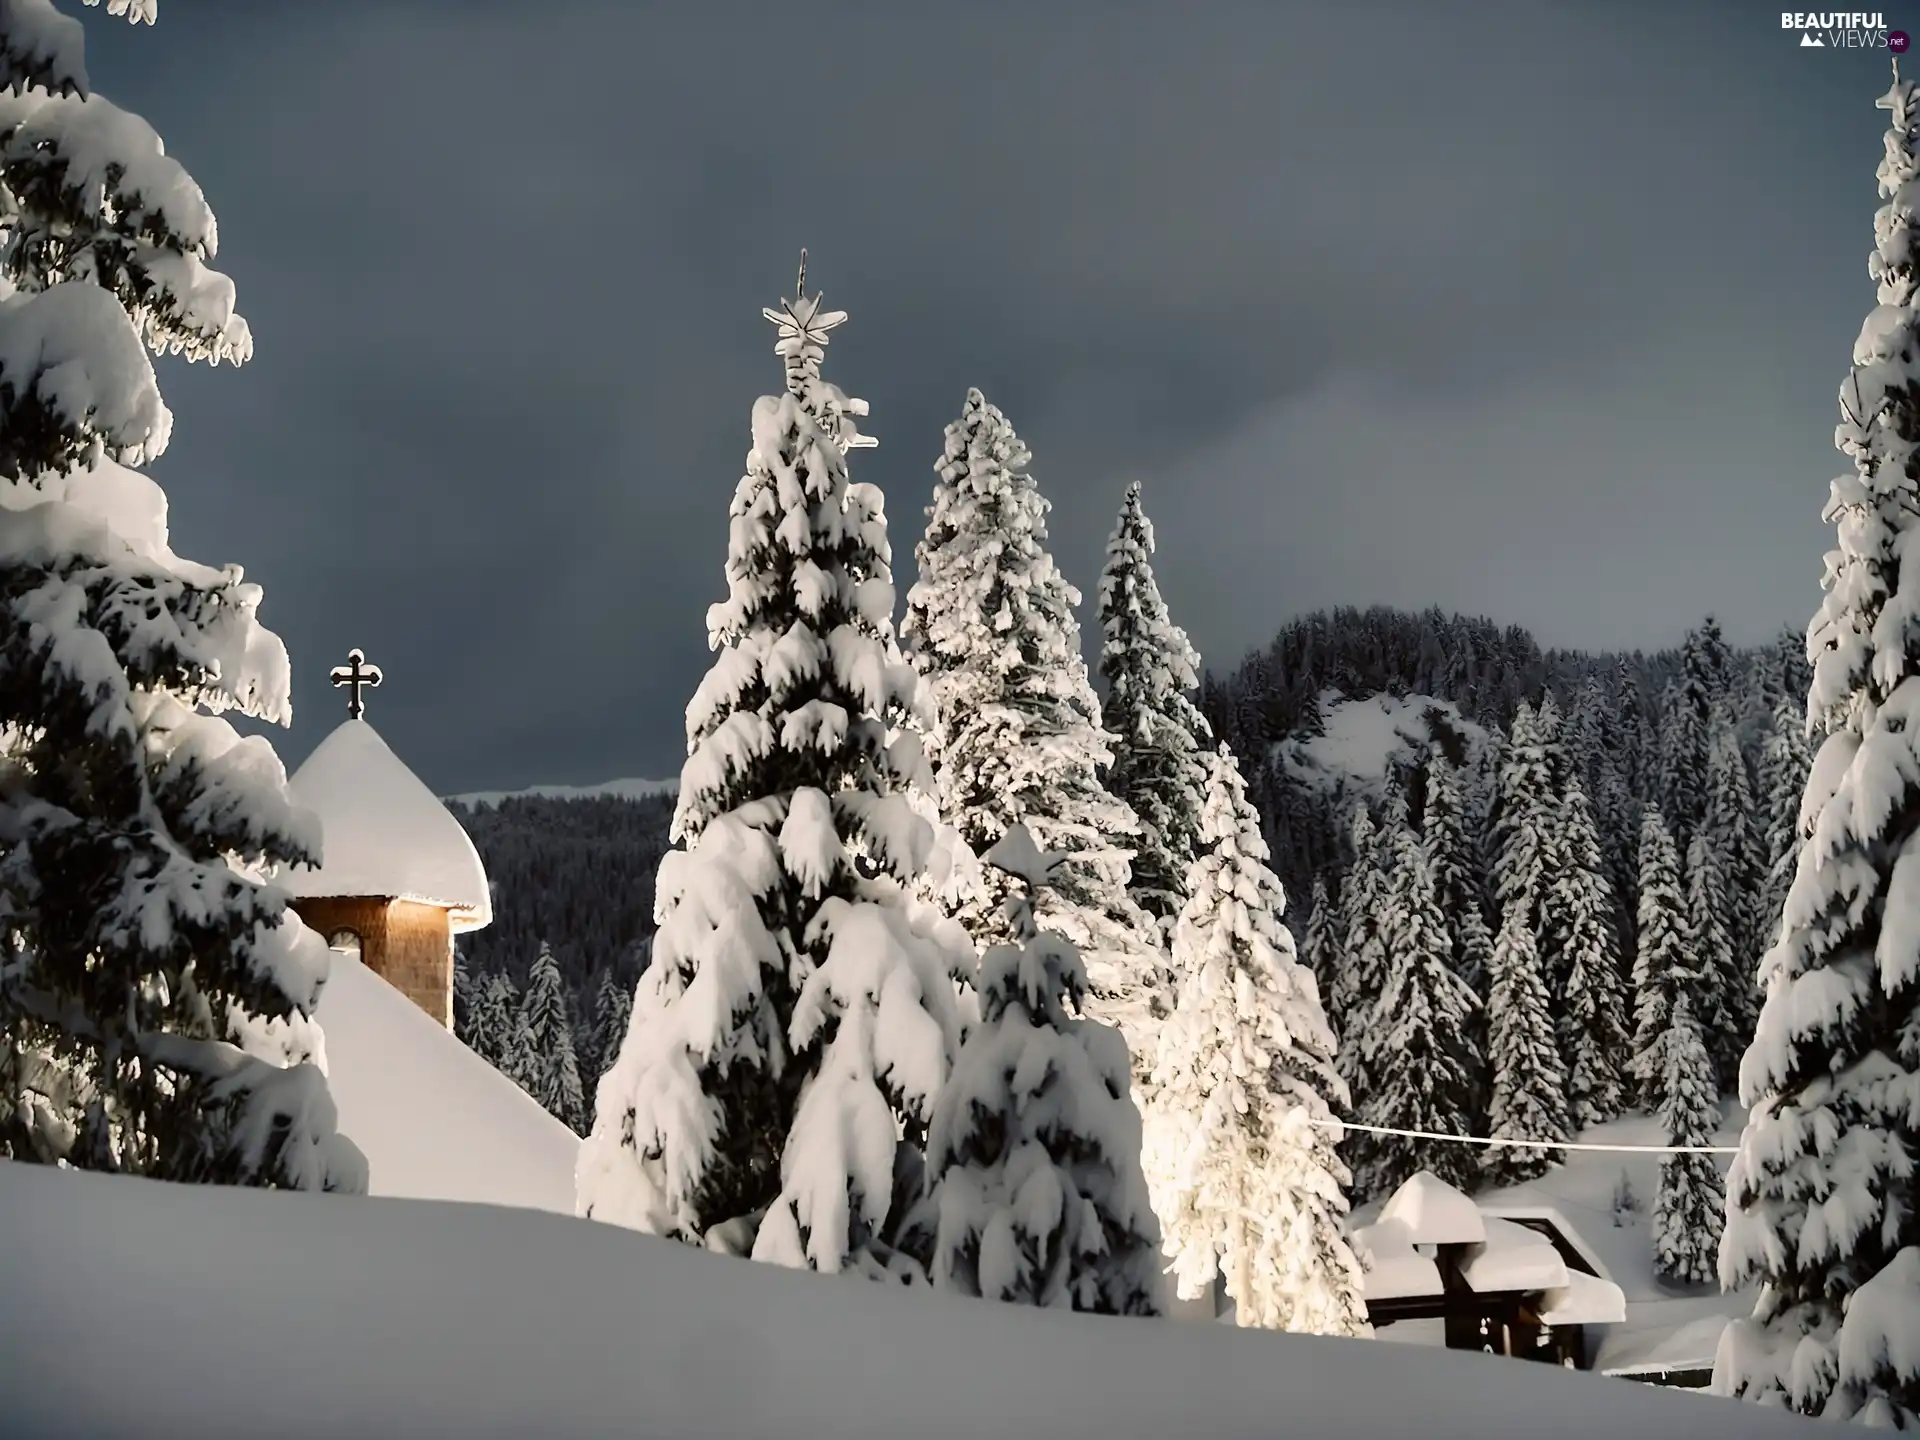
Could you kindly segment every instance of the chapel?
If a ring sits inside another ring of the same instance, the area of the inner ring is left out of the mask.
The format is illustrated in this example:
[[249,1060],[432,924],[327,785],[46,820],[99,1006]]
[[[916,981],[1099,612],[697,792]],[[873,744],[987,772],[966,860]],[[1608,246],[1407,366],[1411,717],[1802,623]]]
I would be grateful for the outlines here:
[[318,869],[296,868],[281,877],[302,920],[336,948],[357,953],[363,963],[449,1030],[453,1022],[453,935],[486,926],[492,919],[490,886],[477,850],[456,817],[396,755],[365,718],[364,691],[379,686],[383,674],[356,648],[329,678],[349,693],[348,716],[294,773],[289,786],[294,803],[317,814],[322,827],[322,863]]

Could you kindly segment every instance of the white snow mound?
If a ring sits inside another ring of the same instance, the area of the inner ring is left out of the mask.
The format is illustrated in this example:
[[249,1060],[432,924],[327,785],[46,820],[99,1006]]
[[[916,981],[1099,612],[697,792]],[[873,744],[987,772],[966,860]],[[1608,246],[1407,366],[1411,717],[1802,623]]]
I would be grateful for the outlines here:
[[525,1092],[354,957],[336,952],[316,1016],[324,1032],[329,1085],[339,1114],[339,1127],[367,1156],[373,1195],[469,1202],[573,1213],[577,1137]]
[[[1081,1440],[1188,1433],[1226,1440],[1285,1435],[1325,1440],[1469,1440],[1550,1433],[1558,1440],[1684,1435],[1690,1440],[1784,1440],[1810,1432],[1792,1415],[1547,1366],[1421,1347],[1045,1311],[819,1275],[707,1253],[611,1225],[490,1207],[184,1186],[0,1162],[0,1212],[31,1244],[0,1245],[0,1429],[13,1438],[85,1435],[91,1440],[338,1440],[342,1436],[724,1437],[731,1440],[932,1440],[998,1434]],[[217,1357],[226,1383],[183,1383],[182,1357]]]
[[492,921],[489,884],[477,851],[458,821],[364,719],[348,719],[323,740],[294,775],[289,786],[294,803],[317,813],[323,829],[323,863],[319,869],[296,868],[279,878],[295,897],[365,896],[405,899],[449,907],[455,932],[477,929]]

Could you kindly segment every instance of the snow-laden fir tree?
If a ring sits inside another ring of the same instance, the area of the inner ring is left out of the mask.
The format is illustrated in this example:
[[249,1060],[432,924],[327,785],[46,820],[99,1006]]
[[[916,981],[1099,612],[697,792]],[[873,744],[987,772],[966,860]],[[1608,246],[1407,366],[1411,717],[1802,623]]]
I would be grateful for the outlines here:
[[1550,968],[1547,950],[1552,937],[1545,908],[1550,878],[1555,868],[1553,850],[1557,838],[1555,788],[1548,738],[1531,703],[1520,703],[1501,751],[1496,804],[1491,820],[1494,862],[1492,877],[1495,907],[1502,920],[1513,911],[1532,933],[1544,967]]
[[1342,937],[1338,923],[1338,908],[1329,896],[1324,875],[1314,875],[1310,891],[1310,908],[1299,950],[1299,959],[1315,978],[1317,988],[1323,993],[1328,991],[1341,963]]
[[[1576,1130],[1616,1118],[1626,1102],[1619,1066],[1629,1053],[1625,1000],[1612,890],[1606,874],[1596,827],[1581,781],[1575,776],[1562,803],[1560,849],[1565,861],[1553,879],[1548,908],[1555,918],[1566,961],[1565,993],[1557,1018],[1558,1053],[1564,1063],[1570,1121]],[[1489,1052],[1497,1073],[1504,1052],[1497,1044]]]
[[[1534,938],[1518,905],[1505,913],[1494,946],[1490,967],[1487,1012],[1488,1049],[1492,1080],[1488,1117],[1492,1139],[1562,1141],[1569,1139],[1568,1087]],[[1492,1146],[1482,1152],[1482,1171],[1495,1184],[1510,1184],[1538,1178],[1559,1162],[1557,1152],[1528,1146]]]
[[[1482,1060],[1471,1040],[1476,998],[1450,967],[1451,948],[1425,852],[1408,821],[1404,800],[1394,795],[1382,826],[1391,863],[1380,923],[1386,960],[1383,981],[1358,1021],[1368,1037],[1364,1064],[1369,1090],[1353,1097],[1361,1120],[1374,1125],[1448,1135],[1469,1135],[1476,1073]],[[1418,1170],[1427,1170],[1457,1186],[1470,1187],[1477,1175],[1471,1146],[1397,1137],[1367,1149],[1363,1163],[1355,1163],[1356,1191],[1369,1198],[1387,1194]]]
[[477,987],[463,949],[455,942],[451,981],[452,997],[452,1018],[454,1034],[463,1038],[469,1033],[472,1008],[476,997]]
[[1175,1008],[1161,1029],[1148,1123],[1149,1178],[1181,1298],[1200,1299],[1220,1276],[1240,1324],[1337,1335],[1366,1334],[1363,1275],[1346,1234],[1348,1171],[1337,1153],[1333,1109],[1346,1110],[1348,1096],[1333,1067],[1335,1045],[1312,975],[1296,960],[1292,936],[1281,919],[1286,901],[1237,766],[1224,745],[1212,761],[1200,835],[1206,850],[1189,872],[1189,896],[1174,934]]
[[[1062,857],[1052,883],[1034,899],[1039,927],[1074,944],[1088,970],[1095,1014],[1120,1026],[1143,1065],[1148,1063],[1153,1014],[1165,1008],[1166,973],[1161,929],[1129,893],[1131,853],[1140,842],[1139,819],[1101,780],[1116,756],[1081,654],[1077,590],[1061,575],[1048,550],[1047,502],[1029,471],[1030,453],[1001,412],[970,389],[962,416],[947,427],[926,532],[916,551],[919,577],[909,593],[902,637],[929,693],[935,721],[927,737],[941,814],[975,853],[984,853],[1016,824],[1026,825],[1040,846]],[[955,908],[956,915],[981,945],[1011,939],[1003,906],[1012,882],[988,866],[981,885]]]
[[519,990],[505,972],[494,972],[479,978],[475,983],[468,1013],[467,1027],[460,1037],[478,1055],[505,1073],[509,1067],[509,1058],[521,1009]]
[[559,967],[548,943],[542,940],[529,972],[529,981],[523,1004],[524,1027],[531,1060],[533,1085],[530,1092],[548,1111],[577,1133],[583,1131],[588,1119],[574,1041],[574,1032]]
[[1731,1326],[1720,1347],[1714,1389],[1826,1417],[1908,1430],[1920,1425],[1920,1213],[1914,1206],[1913,1158],[1920,1147],[1920,827],[1920,679],[1915,673],[1920,584],[1913,579],[1920,441],[1920,93],[1897,73],[1880,105],[1890,111],[1871,264],[1878,302],[1859,333],[1835,439],[1853,468],[1834,481],[1825,514],[1838,538],[1826,559],[1825,598],[1807,634],[1814,671],[1807,716],[1824,733],[1804,797],[1809,825],[1778,940],[1760,967],[1765,1000],[1739,1078],[1749,1120],[1728,1178],[1727,1224],[1718,1265],[1724,1287],[1760,1286],[1754,1316]]
[[1783,702],[1775,711],[1762,748],[1758,789],[1766,871],[1757,911],[1762,922],[1757,934],[1763,945],[1762,953],[1777,939],[1786,897],[1793,878],[1801,845],[1799,816],[1813,757],[1807,738],[1804,704]]
[[1686,858],[1687,938],[1690,968],[1696,979],[1694,1014],[1720,1080],[1732,1081],[1751,1034],[1750,1010],[1744,1002],[1751,983],[1744,966],[1736,965],[1734,947],[1726,920],[1731,908],[1717,850],[1703,825],[1688,845]]
[[[1668,1154],[1661,1162],[1653,1216],[1653,1236],[1656,1270],[1662,1278],[1679,1283],[1704,1284],[1713,1281],[1725,1214],[1725,1198],[1717,1156],[1701,1153]],[[1721,1118],[1714,1067],[1693,1014],[1689,996],[1678,996],[1667,1026],[1658,1039],[1652,1060],[1659,1077],[1658,1111],[1670,1147],[1712,1146]]]
[[[272,874],[319,858],[321,836],[311,816],[290,806],[283,767],[265,736],[240,737],[222,712],[285,724],[290,718],[288,655],[257,618],[262,592],[237,567],[196,565],[171,551],[163,491],[132,469],[161,455],[172,429],[147,350],[239,365],[253,350],[230,280],[212,269],[218,230],[201,190],[145,122],[90,91],[80,26],[40,0],[12,0],[0,15],[0,317],[0,917],[0,1156],[175,1179],[311,1189],[364,1190],[365,1158],[338,1134],[312,1014],[329,968],[325,942],[299,924]],[[151,20],[149,5],[109,10]]]
[[933,1110],[925,1151],[933,1222],[931,1272],[935,1285],[961,1293],[1027,1305],[1115,1315],[1158,1315],[1163,1309],[1159,1232],[1141,1165],[1142,1122],[1131,1095],[1131,1061],[1120,1033],[1086,1014],[1087,981],[1079,956],[1068,940],[1038,928],[1031,892],[1045,887],[1060,858],[1039,851],[1027,829],[1016,824],[985,856],[1014,882],[1005,902],[1011,940],[986,947],[974,978],[980,1008]]
[[1726,899],[1722,918],[1734,956],[1745,979],[1733,1001],[1742,1032],[1739,1049],[1744,1049],[1758,998],[1749,999],[1761,945],[1760,895],[1763,889],[1764,864],[1758,810],[1730,703],[1723,701],[1715,705],[1710,722],[1702,830],[1712,847]]
[[1461,771],[1436,747],[1426,764],[1426,790],[1421,829],[1442,914],[1453,942],[1451,963],[1456,973],[1478,994],[1483,990],[1492,944],[1483,909],[1484,885],[1471,835]]
[[1697,984],[1698,971],[1692,956],[1685,884],[1672,837],[1657,807],[1649,806],[1643,812],[1640,848],[1640,878],[1637,911],[1637,946],[1632,972],[1634,1015],[1631,1072],[1641,1104],[1648,1109],[1657,1103],[1658,1073],[1651,1069],[1655,1047],[1670,1020],[1674,995]]
[[1668,686],[1661,705],[1659,778],[1662,808],[1677,848],[1684,851],[1705,816],[1706,781],[1711,742],[1712,716],[1715,705],[1726,697],[1731,684],[1731,659],[1717,622],[1709,616],[1700,627],[1688,633],[1683,644],[1681,674]]
[[1169,933],[1187,898],[1186,877],[1199,849],[1200,813],[1206,798],[1209,725],[1192,698],[1199,685],[1200,657],[1185,633],[1171,619],[1153,570],[1154,530],[1141,504],[1141,486],[1129,484],[1098,584],[1098,607],[1102,636],[1099,671],[1108,685],[1102,715],[1112,739],[1112,764],[1107,776],[1109,791],[1132,809],[1140,823],[1131,864],[1130,894]]
[[633,990],[620,982],[614,970],[609,966],[602,974],[595,993],[588,1057],[595,1080],[613,1063],[630,1021]]
[[[1351,1118],[1360,1118],[1377,1085],[1373,1062],[1377,1037],[1371,1028],[1371,1013],[1386,980],[1388,951],[1385,928],[1388,872],[1382,839],[1364,798],[1356,803],[1349,822],[1350,860],[1339,894],[1337,926],[1340,942],[1335,969],[1327,988],[1329,1018],[1337,1038],[1336,1069],[1348,1092]],[[1358,1174],[1373,1146],[1373,1138],[1361,1131],[1350,1136],[1346,1153],[1350,1167]]]
[[753,406],[753,446],[730,508],[726,599],[708,610],[708,638],[718,657],[687,707],[688,750],[672,832],[679,846],[663,858],[656,884],[657,935],[621,1052],[599,1083],[594,1128],[580,1150],[577,1204],[586,1215],[780,1263],[879,1275],[897,1268],[896,1225],[906,1214],[926,1122],[959,1038],[954,980],[971,955],[960,934],[909,910],[905,892],[924,864],[931,834],[906,793],[928,779],[914,727],[921,715],[913,672],[897,655],[887,527],[879,490],[850,481],[845,460],[866,407],[820,377],[829,332],[846,319],[804,292],[804,271],[794,299],[764,313],[776,326],[787,386]]

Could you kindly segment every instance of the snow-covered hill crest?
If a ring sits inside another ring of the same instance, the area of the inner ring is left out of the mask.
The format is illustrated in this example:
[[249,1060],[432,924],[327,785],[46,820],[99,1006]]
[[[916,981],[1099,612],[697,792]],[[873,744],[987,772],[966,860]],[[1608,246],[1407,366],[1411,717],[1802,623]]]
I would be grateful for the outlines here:
[[581,799],[608,798],[641,799],[678,793],[678,778],[664,779],[622,778],[595,785],[574,786],[564,785],[533,786],[515,790],[468,792],[441,798],[471,807],[500,805],[501,801],[518,798]]

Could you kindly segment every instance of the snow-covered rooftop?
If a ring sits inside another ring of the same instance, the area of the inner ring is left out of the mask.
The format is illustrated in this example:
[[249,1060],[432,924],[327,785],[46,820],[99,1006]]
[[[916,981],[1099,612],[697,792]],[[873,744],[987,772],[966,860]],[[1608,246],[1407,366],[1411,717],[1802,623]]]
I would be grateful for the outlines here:
[[335,952],[317,1013],[324,1035],[329,1083],[342,1132],[366,1154],[373,1195],[503,1205],[573,1215],[578,1138],[519,1087],[351,955]]
[[1611,1281],[1568,1268],[1568,1285],[1547,1289],[1539,1309],[1539,1318],[1547,1325],[1622,1324],[1626,1318],[1625,1297],[1620,1288]]
[[1384,1219],[1374,1224],[1355,1229],[1352,1238],[1365,1272],[1364,1298],[1369,1301],[1441,1295],[1444,1289],[1436,1262],[1430,1257],[1417,1252],[1405,1223],[1396,1219]]
[[1412,1244],[1476,1244],[1485,1240],[1485,1227],[1480,1210],[1469,1196],[1427,1171],[1419,1171],[1402,1184],[1383,1205],[1378,1219],[1399,1221],[1404,1226]]
[[280,879],[296,897],[386,897],[418,901],[448,908],[455,932],[481,928],[493,919],[488,881],[477,851],[458,821],[364,719],[348,719],[312,752],[289,782],[294,802],[317,813],[323,829],[323,864],[318,870],[295,868]]
[[1540,1233],[1515,1222],[1495,1217],[1483,1217],[1485,1238],[1469,1250],[1460,1267],[1461,1276],[1475,1293],[1553,1290],[1567,1288],[1570,1284],[1570,1270],[1549,1240]]

